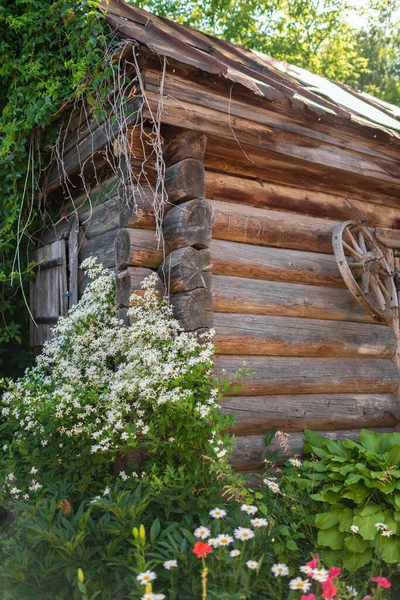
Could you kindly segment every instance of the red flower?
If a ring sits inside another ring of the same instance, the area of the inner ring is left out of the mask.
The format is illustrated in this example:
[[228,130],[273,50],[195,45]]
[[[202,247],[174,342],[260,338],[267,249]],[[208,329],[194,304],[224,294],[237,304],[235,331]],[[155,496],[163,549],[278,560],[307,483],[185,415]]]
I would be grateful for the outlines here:
[[198,542],[194,545],[193,552],[197,557],[197,558],[201,558],[212,552],[212,549],[210,545],[206,543],[202,542]]
[[391,583],[389,582],[387,578],[381,577],[371,577],[371,581],[376,582],[378,586],[386,589],[391,587]]
[[317,568],[319,560],[319,555],[317,554],[315,554],[313,559],[310,561],[305,564],[312,569],[313,569]]
[[300,599],[301,600],[315,600],[315,595],[313,594],[305,595],[303,594]]
[[329,579],[324,582],[321,582],[322,589],[321,596],[323,598],[326,600],[333,600],[337,592],[337,590],[336,586],[332,583],[331,579]]
[[339,576],[341,572],[341,569],[337,567],[331,567],[329,570],[329,579],[332,579]]

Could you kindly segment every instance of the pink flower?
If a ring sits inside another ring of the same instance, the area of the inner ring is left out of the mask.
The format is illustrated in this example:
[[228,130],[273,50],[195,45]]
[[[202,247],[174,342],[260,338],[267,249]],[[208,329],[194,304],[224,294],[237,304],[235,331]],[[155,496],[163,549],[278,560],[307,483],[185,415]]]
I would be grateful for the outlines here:
[[315,554],[313,559],[310,561],[305,564],[312,569],[313,569],[317,568],[319,560],[319,555],[317,554]]
[[306,595],[303,594],[300,599],[301,600],[315,600],[315,596],[314,594],[310,594]]
[[329,570],[329,579],[332,579],[339,576],[341,572],[341,569],[337,567],[331,567]]
[[383,577],[371,577],[371,581],[377,583],[378,587],[386,588],[390,588],[391,587],[391,583],[389,582],[387,578]]
[[372,597],[368,595],[369,596],[364,597],[363,600],[372,600]]
[[332,583],[331,579],[329,579],[324,582],[321,583],[322,588],[321,597],[325,599],[326,600],[333,600],[337,592],[337,590],[336,586]]
[[201,558],[212,552],[212,548],[211,547],[208,543],[198,542],[194,545],[193,552],[195,555],[196,553],[197,558]]

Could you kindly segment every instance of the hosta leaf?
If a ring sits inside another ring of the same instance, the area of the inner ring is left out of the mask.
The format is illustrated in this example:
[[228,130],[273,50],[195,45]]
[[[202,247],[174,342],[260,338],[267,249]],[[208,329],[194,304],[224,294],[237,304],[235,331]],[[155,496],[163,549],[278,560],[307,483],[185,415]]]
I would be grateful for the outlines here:
[[325,530],[331,528],[339,523],[338,517],[342,510],[342,507],[326,512],[317,514],[315,517],[315,524],[318,529]]
[[349,550],[356,553],[363,553],[368,549],[370,545],[369,541],[363,539],[360,535],[356,534],[351,534],[344,539],[345,547]]
[[333,550],[339,550],[343,548],[344,542],[345,534],[339,530],[338,526],[334,526],[329,529],[319,531],[317,540],[319,545],[329,548]]
[[376,523],[381,522],[385,523],[384,518],[385,516],[383,510],[378,512],[374,513],[367,516],[355,515],[353,520],[353,524],[359,527],[359,533],[362,538],[366,540],[372,540],[376,538],[377,532]]
[[374,453],[378,453],[381,445],[381,441],[380,434],[366,429],[362,429],[360,433],[360,442],[363,447],[370,451]]
[[393,465],[398,466],[400,462],[400,445],[398,445],[394,447],[388,452],[383,456],[388,465]]
[[324,458],[328,453],[326,443],[327,439],[322,435],[310,430],[304,430],[304,449],[306,453],[313,453],[320,458]]
[[340,531],[345,532],[349,532],[350,528],[353,523],[353,510],[349,508],[344,508],[346,509],[342,510],[338,516],[339,526]]
[[343,493],[343,498],[347,498],[353,500],[356,504],[360,504],[364,502],[372,493],[370,489],[366,488],[365,486],[360,483],[356,483],[347,487],[347,491]]
[[378,556],[382,558],[385,562],[392,564],[399,562],[400,552],[400,541],[395,537],[386,538],[379,536],[376,543],[376,552]]
[[349,550],[345,549],[342,555],[343,557],[343,566],[351,573],[353,573],[371,561],[373,552],[371,548],[368,548],[365,552],[361,553],[356,553]]

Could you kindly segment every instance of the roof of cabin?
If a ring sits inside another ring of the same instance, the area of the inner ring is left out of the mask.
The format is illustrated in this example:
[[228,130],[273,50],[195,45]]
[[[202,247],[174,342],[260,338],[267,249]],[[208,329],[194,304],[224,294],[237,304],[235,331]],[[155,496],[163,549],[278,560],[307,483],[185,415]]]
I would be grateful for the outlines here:
[[354,121],[361,125],[383,129],[395,137],[400,138],[400,108],[385,102],[363,92],[358,92],[345,85],[336,83],[298,67],[278,60],[260,52],[239,46],[192,28],[153,14],[121,0],[101,0],[100,5],[105,12],[110,26],[122,36],[136,41],[162,55],[212,74],[226,77],[230,81],[242,84],[257,95],[276,102],[288,100],[295,105],[297,110],[307,109],[322,115],[325,113]]

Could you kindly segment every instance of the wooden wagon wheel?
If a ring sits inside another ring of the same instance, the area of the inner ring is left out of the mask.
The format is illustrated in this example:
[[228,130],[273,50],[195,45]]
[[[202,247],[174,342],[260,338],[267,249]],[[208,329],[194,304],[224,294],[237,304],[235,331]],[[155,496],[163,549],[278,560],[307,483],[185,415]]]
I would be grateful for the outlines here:
[[335,227],[332,237],[333,249],[340,272],[348,288],[355,298],[378,323],[388,323],[393,317],[392,309],[398,307],[397,293],[394,283],[394,274],[390,269],[383,250],[377,243],[371,231],[365,226],[354,221],[347,221]]

